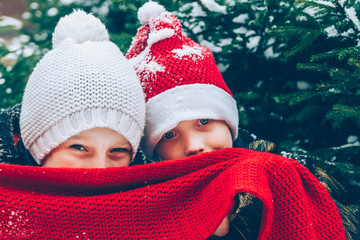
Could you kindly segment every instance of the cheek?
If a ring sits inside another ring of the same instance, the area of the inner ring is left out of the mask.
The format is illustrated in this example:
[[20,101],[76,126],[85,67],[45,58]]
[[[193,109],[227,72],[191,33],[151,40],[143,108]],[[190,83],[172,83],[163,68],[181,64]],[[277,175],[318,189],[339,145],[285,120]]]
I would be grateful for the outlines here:
[[209,143],[210,147],[214,149],[220,149],[229,148],[233,146],[233,142],[231,134],[228,128],[218,128],[217,130],[212,132],[211,136],[207,138]]
[[127,154],[127,156],[119,157],[108,157],[107,161],[105,165],[113,167],[122,167],[129,166],[131,161],[131,159],[130,154]]
[[79,160],[70,155],[65,153],[61,151],[54,151],[47,156],[43,165],[41,166],[45,167],[49,167],[66,168],[74,168],[78,167]]
[[129,166],[131,161],[130,156],[127,160],[123,160],[121,163],[116,165],[116,167],[124,167]]
[[182,157],[180,149],[182,149],[175,143],[168,143],[164,144],[158,144],[155,149],[155,152],[160,160],[169,160]]

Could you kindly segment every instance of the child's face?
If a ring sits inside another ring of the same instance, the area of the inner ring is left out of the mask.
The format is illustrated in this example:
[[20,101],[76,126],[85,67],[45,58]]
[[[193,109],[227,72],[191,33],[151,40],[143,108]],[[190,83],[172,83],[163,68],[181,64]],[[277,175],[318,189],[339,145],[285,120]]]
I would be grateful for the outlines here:
[[231,133],[229,128],[225,121],[220,120],[202,119],[198,119],[194,120],[181,121],[175,128],[164,134],[162,138],[155,148],[155,152],[161,160],[169,160],[211,151],[231,147],[233,143]]
[[120,134],[108,128],[94,128],[82,132],[72,137],[60,145],[47,155],[43,161],[43,166],[46,167],[83,168],[96,168],[119,167],[128,166],[131,160],[132,150],[130,143]]

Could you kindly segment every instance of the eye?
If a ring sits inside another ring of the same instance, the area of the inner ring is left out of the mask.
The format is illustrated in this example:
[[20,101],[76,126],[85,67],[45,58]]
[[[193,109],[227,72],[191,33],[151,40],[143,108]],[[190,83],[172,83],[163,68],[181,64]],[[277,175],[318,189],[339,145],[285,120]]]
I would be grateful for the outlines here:
[[111,153],[120,153],[125,152],[126,153],[131,152],[131,150],[127,148],[113,148],[115,149],[111,149],[110,152]]
[[210,119],[200,119],[198,123],[198,126],[201,126],[209,124],[212,120]]
[[75,149],[81,151],[87,151],[87,149],[82,145],[78,144],[74,144],[70,146],[70,148]]
[[166,132],[163,136],[162,139],[167,140],[169,140],[175,137],[176,136],[175,132],[169,131],[170,132]]

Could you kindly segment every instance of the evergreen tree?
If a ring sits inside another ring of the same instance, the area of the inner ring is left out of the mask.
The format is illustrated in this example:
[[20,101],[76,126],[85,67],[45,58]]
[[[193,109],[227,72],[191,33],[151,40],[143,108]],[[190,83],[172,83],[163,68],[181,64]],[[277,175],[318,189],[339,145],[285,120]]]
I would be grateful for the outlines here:
[[353,198],[358,198],[360,186],[360,144],[359,140],[360,126],[360,61],[359,56],[360,22],[358,18],[360,11],[360,7],[357,1],[307,1],[301,0],[293,9],[288,16],[288,24],[271,30],[275,34],[288,42],[287,50],[285,54],[289,57],[306,52],[304,62],[297,64],[298,70],[311,72],[315,77],[310,79],[312,88],[302,91],[298,91],[282,95],[277,99],[281,103],[287,103],[290,108],[288,122],[295,127],[301,127],[301,131],[295,134],[292,141],[282,143],[283,150],[297,151],[311,156],[316,159],[316,163],[325,169],[351,188],[357,190],[352,194]]
[[[0,42],[0,97],[0,109],[3,107],[11,106],[21,101],[22,91],[25,84],[27,78],[27,74],[30,70],[29,63],[26,54],[26,48],[22,45],[26,38],[26,36],[22,35],[18,38],[17,48],[13,49],[9,48],[5,42]],[[0,27],[0,34],[18,33],[18,31],[10,21],[0,20],[3,22],[3,26]]]
[[360,23],[357,17],[359,13],[359,4],[355,1],[339,1],[335,0],[321,1],[218,1],[199,1],[183,4],[178,13],[184,24],[184,29],[191,37],[212,50],[221,66],[225,79],[235,95],[239,104],[241,126],[264,138],[275,141],[281,151],[301,154],[313,158],[316,165],[321,166],[355,193],[346,196],[349,202],[359,199],[360,187],[359,161],[360,151],[359,137],[360,129],[359,68],[358,47]]

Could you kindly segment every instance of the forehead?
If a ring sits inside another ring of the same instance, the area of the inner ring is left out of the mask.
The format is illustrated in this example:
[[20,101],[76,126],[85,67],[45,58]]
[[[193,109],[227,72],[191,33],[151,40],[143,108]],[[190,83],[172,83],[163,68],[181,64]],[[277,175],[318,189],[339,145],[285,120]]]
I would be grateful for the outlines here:
[[172,129],[175,130],[185,130],[192,127],[193,126],[197,125],[195,124],[201,119],[195,119],[193,120],[186,120],[179,122],[177,126],[174,128]]
[[107,141],[113,141],[119,143],[125,144],[125,143],[129,144],[128,140],[122,135],[115,131],[111,129],[107,128],[103,128],[97,127],[98,128],[94,128],[87,130],[83,131],[74,136],[67,140],[77,140],[90,141],[94,141],[94,142],[106,140]]

